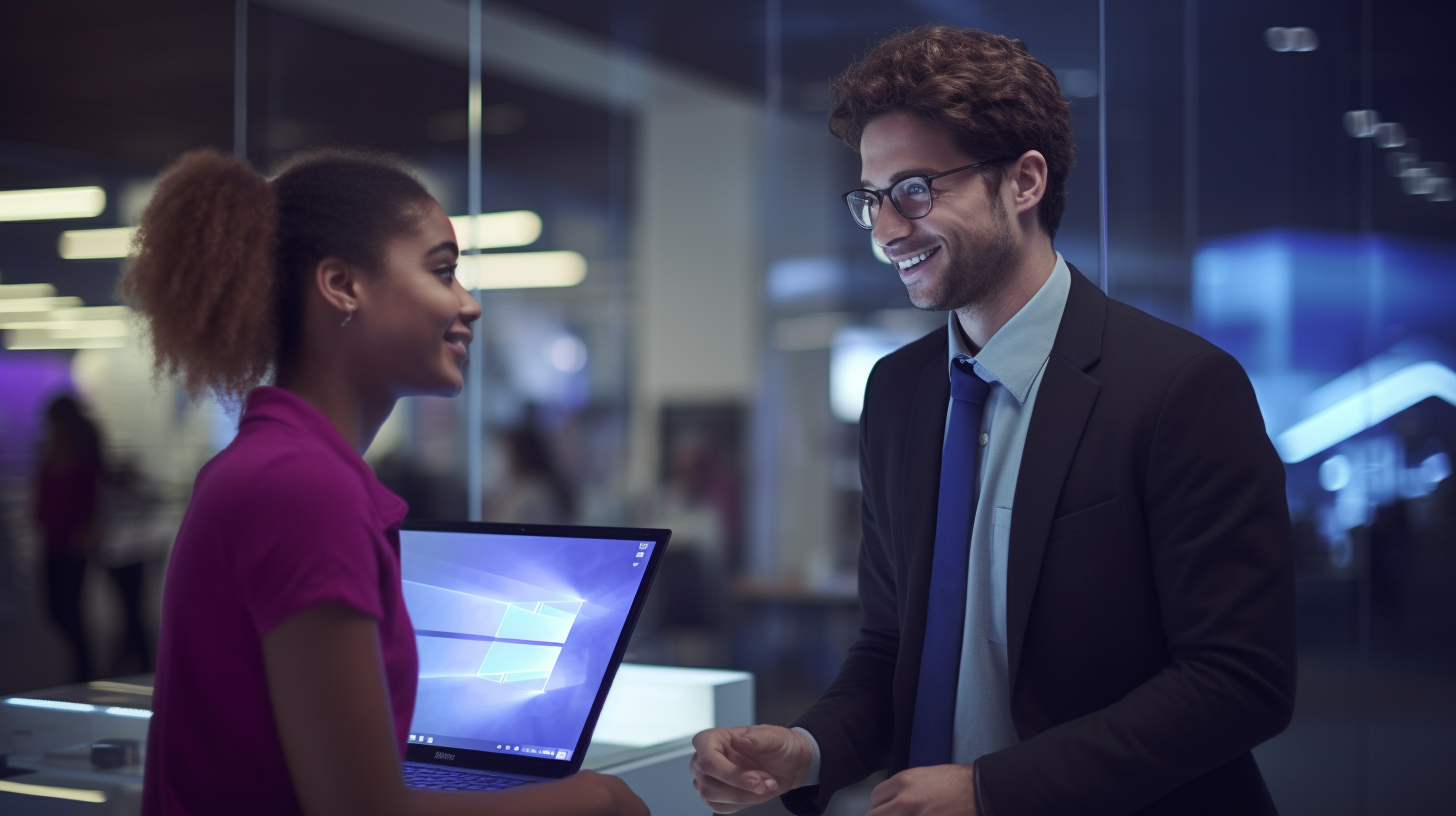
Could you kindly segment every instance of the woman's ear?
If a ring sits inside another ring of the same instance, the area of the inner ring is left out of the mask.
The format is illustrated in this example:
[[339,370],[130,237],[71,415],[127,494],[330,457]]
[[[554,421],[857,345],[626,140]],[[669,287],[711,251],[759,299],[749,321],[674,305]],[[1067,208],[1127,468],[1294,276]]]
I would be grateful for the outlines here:
[[358,307],[358,280],[360,272],[357,267],[336,256],[329,256],[319,261],[315,268],[315,287],[327,305],[344,317],[351,315]]

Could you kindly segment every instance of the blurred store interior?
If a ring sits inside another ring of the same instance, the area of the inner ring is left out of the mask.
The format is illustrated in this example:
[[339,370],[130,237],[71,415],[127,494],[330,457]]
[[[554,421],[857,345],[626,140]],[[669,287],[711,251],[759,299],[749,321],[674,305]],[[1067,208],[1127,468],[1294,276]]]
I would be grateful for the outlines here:
[[[933,20],[1017,36],[1060,77],[1080,147],[1057,249],[1115,297],[1214,340],[1247,368],[1286,470],[1299,564],[1300,691],[1292,728],[1255,752],[1284,814],[1450,814],[1449,769],[1456,761],[1456,346],[1456,62],[1447,50],[1456,4],[1426,0],[750,0],[493,0],[484,4],[478,115],[474,116],[465,0],[57,0],[0,7],[0,694],[150,670],[168,552],[198,468],[232,437],[236,406],[189,402],[174,385],[152,379],[144,345],[114,294],[131,231],[161,169],[186,149],[236,150],[265,170],[300,149],[332,144],[380,148],[406,155],[462,229],[471,210],[472,143],[479,149],[478,253],[466,270],[484,291],[477,399],[402,401],[366,458],[420,518],[672,527],[673,545],[627,659],[635,662],[740,668],[756,673],[760,720],[786,725],[828,685],[855,633],[859,495],[855,440],[864,379],[878,357],[944,323],[944,314],[919,312],[838,200],[859,178],[858,158],[825,131],[829,79],[881,36]],[[90,554],[77,622],[55,608],[35,519],[34,476],[52,437],[86,435],[94,428],[106,485],[98,501],[104,530]]]

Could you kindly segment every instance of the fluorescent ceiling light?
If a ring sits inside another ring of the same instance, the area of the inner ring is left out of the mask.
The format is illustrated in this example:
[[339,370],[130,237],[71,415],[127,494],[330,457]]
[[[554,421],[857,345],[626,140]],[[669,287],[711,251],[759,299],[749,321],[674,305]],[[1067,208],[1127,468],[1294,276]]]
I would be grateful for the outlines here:
[[104,803],[108,800],[105,791],[23,783],[0,779],[0,792],[11,793],[92,803]]
[[109,337],[124,338],[128,336],[128,324],[123,321],[54,321],[23,327],[8,327],[13,331],[37,330],[45,332],[57,339],[76,339]]
[[121,321],[129,319],[133,314],[132,310],[125,306],[96,306],[92,307],[58,309],[50,313],[51,320],[64,322],[85,321]]
[[1277,436],[1275,446],[1282,460],[1291,464],[1300,462],[1386,420],[1428,398],[1436,397],[1456,406],[1456,372],[1436,362],[1426,361],[1403,368],[1296,424]]
[[0,329],[41,328],[80,321],[103,320],[125,320],[131,312],[125,307],[101,307],[83,308],[81,299],[72,297],[50,297],[9,300],[0,299]]
[[10,315],[0,314],[0,329],[5,329],[5,348],[12,350],[54,350],[96,348],[119,348],[128,344],[131,332],[131,310],[123,306],[75,308],[57,309],[42,313],[31,312]]
[[470,216],[454,216],[450,218],[461,250],[498,248],[529,245],[538,239],[542,230],[542,220],[537,213],[525,210],[483,214],[476,217],[476,230],[473,241],[469,230]]
[[107,196],[101,187],[84,187],[0,191],[0,221],[51,220],[95,217],[105,210]]
[[129,254],[135,229],[131,227],[86,230],[68,230],[61,233],[58,244],[58,252],[63,259],[89,259],[122,258]]
[[468,289],[503,289],[568,287],[580,284],[587,274],[587,263],[582,255],[573,251],[545,251],[541,252],[501,253],[464,256],[460,258],[459,272],[462,284]]
[[10,298],[0,299],[0,320],[9,317],[28,313],[32,314],[49,312],[59,309],[68,309],[81,307],[84,303],[80,298],[72,297],[32,297],[28,298]]
[[44,298],[54,297],[56,293],[55,287],[47,283],[33,283],[31,284],[20,284],[0,285],[0,300]]
[[7,330],[4,346],[7,350],[16,351],[39,350],[67,350],[121,348],[127,345],[127,338],[123,336],[79,337],[72,338],[58,337],[42,331],[14,330]]

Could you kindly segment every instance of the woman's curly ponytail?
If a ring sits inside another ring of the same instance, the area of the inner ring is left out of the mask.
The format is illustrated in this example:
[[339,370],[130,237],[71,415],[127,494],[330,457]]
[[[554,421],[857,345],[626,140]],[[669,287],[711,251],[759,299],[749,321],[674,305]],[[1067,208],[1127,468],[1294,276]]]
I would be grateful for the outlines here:
[[186,391],[196,398],[209,392],[236,399],[264,380],[276,360],[279,332],[274,304],[279,281],[275,262],[278,227],[278,200],[273,186],[244,161],[209,149],[184,154],[162,177],[142,217],[136,237],[138,251],[120,284],[120,296],[145,319],[158,373],[178,377]]

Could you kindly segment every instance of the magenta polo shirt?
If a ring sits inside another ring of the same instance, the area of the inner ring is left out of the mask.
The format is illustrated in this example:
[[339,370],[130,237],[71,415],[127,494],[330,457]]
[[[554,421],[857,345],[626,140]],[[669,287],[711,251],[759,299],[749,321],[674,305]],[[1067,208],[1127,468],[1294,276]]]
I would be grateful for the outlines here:
[[398,745],[403,755],[414,704],[418,668],[414,635],[401,592],[398,531],[408,507],[377,481],[369,467],[324,416],[300,397],[277,387],[259,387],[249,396],[236,439],[201,470],[172,554],[165,587],[155,692],[147,746],[143,814],[289,814],[302,812],[282,749],[268,692],[261,641],[266,633],[295,615],[324,603],[341,604],[377,619]]

